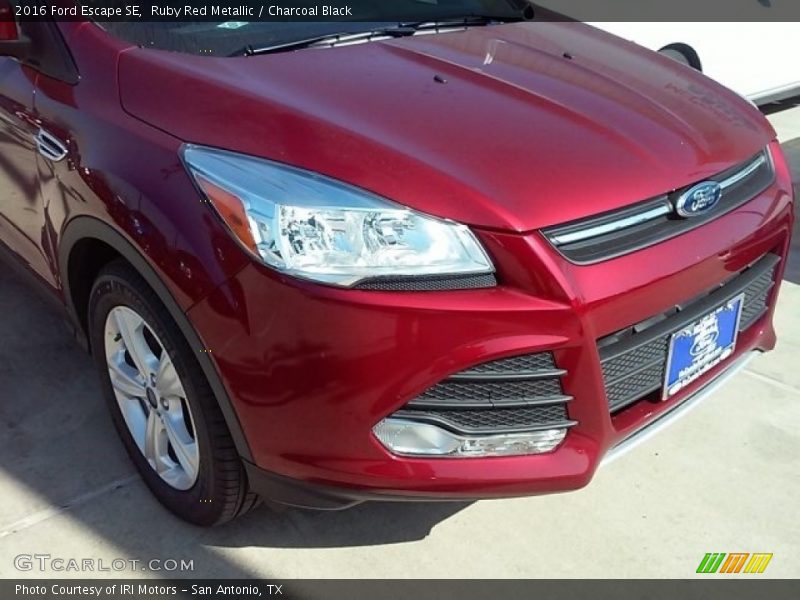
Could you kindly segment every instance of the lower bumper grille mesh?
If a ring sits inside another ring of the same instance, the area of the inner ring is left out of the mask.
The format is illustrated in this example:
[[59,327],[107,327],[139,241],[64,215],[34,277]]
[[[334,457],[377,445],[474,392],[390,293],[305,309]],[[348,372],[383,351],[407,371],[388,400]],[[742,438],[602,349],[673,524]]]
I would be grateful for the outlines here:
[[463,407],[473,407],[478,404],[485,404],[489,407],[500,407],[504,405],[526,405],[532,403],[540,403],[544,399],[561,396],[561,387],[558,379],[546,379],[548,380],[518,381],[445,381],[424,392],[414,403],[418,405],[422,403],[442,405],[452,403],[454,408]]
[[770,254],[717,289],[712,291],[705,297],[670,312],[669,316],[647,320],[651,325],[645,328],[636,327],[613,335],[598,342],[607,397],[610,411],[616,412],[661,389],[664,381],[669,341],[672,334],[695,321],[698,317],[740,294],[745,293],[740,322],[740,331],[746,330],[767,312],[770,294],[774,285],[774,277],[779,261],[776,255]]
[[625,405],[630,400],[638,399],[661,388],[663,379],[666,360],[666,352],[662,362],[627,377],[618,382],[608,386],[606,389],[609,405],[613,410]]
[[484,434],[509,433],[572,427],[575,423],[568,419],[567,404],[572,398],[563,394],[560,378],[565,372],[557,368],[551,353],[538,353],[488,362],[456,374],[427,390],[391,416],[399,418],[431,423],[459,434]]
[[404,410],[394,413],[396,417],[432,423],[462,433],[484,434],[489,433],[507,433],[564,427],[568,420],[566,408],[564,404],[541,407],[479,410],[450,410],[418,411]]

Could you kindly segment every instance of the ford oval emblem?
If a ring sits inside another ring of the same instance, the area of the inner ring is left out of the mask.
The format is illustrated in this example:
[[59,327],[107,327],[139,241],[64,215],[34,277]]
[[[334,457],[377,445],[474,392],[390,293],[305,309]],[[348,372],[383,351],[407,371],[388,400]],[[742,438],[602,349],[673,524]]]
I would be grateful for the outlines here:
[[688,218],[700,216],[712,210],[720,201],[722,194],[722,189],[719,183],[715,182],[703,182],[693,187],[680,196],[676,203],[676,211],[681,217]]

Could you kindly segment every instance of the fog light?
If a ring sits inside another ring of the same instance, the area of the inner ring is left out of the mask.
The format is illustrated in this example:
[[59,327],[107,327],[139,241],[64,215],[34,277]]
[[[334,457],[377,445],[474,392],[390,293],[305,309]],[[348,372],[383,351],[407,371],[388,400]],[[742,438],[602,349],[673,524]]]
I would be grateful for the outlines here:
[[387,418],[376,425],[373,430],[379,441],[391,452],[399,455],[412,456],[451,457],[455,458],[466,457],[502,456],[541,454],[551,452],[564,440],[567,430],[563,428],[521,433],[465,436],[453,433],[431,424],[396,418]]

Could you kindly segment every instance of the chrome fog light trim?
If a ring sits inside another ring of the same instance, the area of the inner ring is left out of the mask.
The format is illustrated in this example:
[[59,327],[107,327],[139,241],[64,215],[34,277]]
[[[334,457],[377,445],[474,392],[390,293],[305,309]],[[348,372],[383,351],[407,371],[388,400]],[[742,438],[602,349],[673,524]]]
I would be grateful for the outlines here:
[[532,455],[552,452],[564,441],[567,431],[566,427],[520,433],[477,435],[460,435],[432,424],[397,418],[389,417],[377,424],[373,429],[374,434],[384,447],[394,454],[405,456],[455,458]]

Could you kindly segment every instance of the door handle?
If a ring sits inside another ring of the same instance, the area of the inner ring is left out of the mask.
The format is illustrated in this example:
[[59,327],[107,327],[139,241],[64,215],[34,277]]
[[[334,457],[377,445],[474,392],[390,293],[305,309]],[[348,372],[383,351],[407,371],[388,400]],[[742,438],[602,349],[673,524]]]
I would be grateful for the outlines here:
[[67,156],[68,152],[66,145],[57,138],[41,128],[36,135],[35,140],[39,153],[51,161],[56,162],[63,160]]

